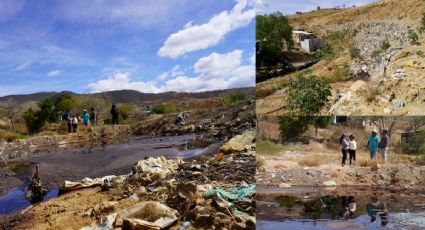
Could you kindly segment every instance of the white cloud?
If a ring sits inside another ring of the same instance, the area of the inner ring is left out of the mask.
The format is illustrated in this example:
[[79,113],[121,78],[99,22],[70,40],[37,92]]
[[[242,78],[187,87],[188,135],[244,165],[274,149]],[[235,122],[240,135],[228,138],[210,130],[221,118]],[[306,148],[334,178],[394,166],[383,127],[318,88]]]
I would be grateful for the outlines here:
[[250,58],[250,60],[251,64],[255,65],[256,61],[256,55],[255,50]]
[[159,50],[158,55],[162,57],[168,57],[175,58],[187,53],[207,48],[216,45],[223,39],[225,35],[234,30],[248,25],[255,17],[255,10],[251,3],[250,5],[247,0],[237,0],[237,3],[231,11],[224,11],[213,17],[205,24],[195,25],[191,22],[187,23],[182,30],[170,35]]
[[61,72],[60,70],[55,70],[50,72],[46,75],[50,77],[58,76],[62,73]]
[[201,58],[194,66],[194,72],[199,74],[205,79],[215,78],[228,76],[234,69],[240,66],[241,62],[242,50],[235,50],[235,51],[224,54],[213,53],[206,57]]
[[[252,65],[242,65],[242,57],[243,51],[239,50],[234,51],[222,54],[217,53],[213,53],[205,57],[199,59],[194,65],[194,71],[197,75],[193,77],[186,76],[180,66],[176,65],[169,71],[163,73],[157,77],[155,81],[143,82],[145,81],[131,81],[131,74],[122,72],[116,73],[106,79],[88,85],[91,92],[98,92],[114,90],[131,89],[147,93],[155,93],[171,91],[184,92],[197,92],[231,88],[255,86],[255,67]],[[164,81],[159,87],[155,84],[159,80]]]
[[26,62],[16,67],[16,70],[21,71],[27,69],[31,64],[31,62]]
[[116,73],[104,80],[101,80],[95,83],[90,83],[88,86],[91,92],[95,93],[98,92],[117,90],[129,89],[136,90],[143,92],[149,92],[156,93],[160,90],[151,82],[141,82],[143,81],[135,82],[130,82],[130,73],[127,73],[120,72]]

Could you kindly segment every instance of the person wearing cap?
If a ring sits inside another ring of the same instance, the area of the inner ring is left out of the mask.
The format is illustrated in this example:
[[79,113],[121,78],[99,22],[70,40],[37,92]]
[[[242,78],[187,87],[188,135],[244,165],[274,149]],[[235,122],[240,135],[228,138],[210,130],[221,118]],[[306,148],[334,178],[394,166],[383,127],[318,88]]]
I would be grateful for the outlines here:
[[89,122],[89,114],[85,108],[83,111],[82,120],[83,118],[83,124],[86,128],[88,126]]
[[388,132],[389,131],[385,130],[381,133],[381,136],[378,148],[379,148],[379,152],[381,153],[383,158],[386,163],[387,159],[387,153],[388,145],[389,141]]
[[372,160],[376,160],[376,156],[378,148],[378,145],[380,140],[378,135],[376,134],[378,133],[376,129],[372,131],[372,135],[370,137],[369,135],[367,146],[370,153],[370,156]]

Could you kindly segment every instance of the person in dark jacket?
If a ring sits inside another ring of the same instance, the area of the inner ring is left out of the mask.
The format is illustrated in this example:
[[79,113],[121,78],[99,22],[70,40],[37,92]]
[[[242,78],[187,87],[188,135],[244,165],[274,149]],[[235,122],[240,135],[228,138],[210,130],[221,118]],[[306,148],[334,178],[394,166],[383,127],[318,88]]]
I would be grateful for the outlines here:
[[385,130],[381,133],[381,137],[378,146],[379,152],[381,153],[384,160],[386,162],[388,157],[387,154],[388,147],[389,141],[388,131],[386,130]]
[[116,106],[116,105],[113,104],[110,112],[112,116],[112,124],[119,124],[118,118],[119,114],[119,112]]
[[344,167],[346,163],[348,151],[349,145],[349,140],[347,135],[345,134],[343,134],[340,138],[340,143],[342,146],[342,167]]
[[93,107],[92,108],[91,106],[90,111],[89,117],[90,123],[91,126],[95,126],[97,123],[97,115]]

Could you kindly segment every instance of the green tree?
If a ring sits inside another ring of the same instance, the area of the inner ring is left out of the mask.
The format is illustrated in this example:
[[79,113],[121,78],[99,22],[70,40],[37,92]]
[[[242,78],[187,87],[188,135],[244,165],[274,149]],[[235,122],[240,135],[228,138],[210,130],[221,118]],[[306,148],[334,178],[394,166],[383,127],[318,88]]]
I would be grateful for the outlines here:
[[288,87],[287,104],[283,107],[293,114],[306,116],[311,115],[315,115],[319,113],[322,107],[328,103],[328,97],[331,96],[331,89],[330,84],[326,81],[317,77],[312,75],[307,77],[303,76],[296,78],[292,78],[289,82]]
[[30,108],[24,113],[23,117],[25,121],[28,132],[31,134],[38,132],[39,132],[44,125],[45,124],[45,120],[43,116],[41,111],[36,111],[31,108]]
[[56,122],[58,119],[58,112],[55,105],[55,101],[51,98],[47,98],[38,102],[38,106],[40,109],[41,120],[42,119],[44,119],[44,121],[48,121],[50,124]]
[[311,117],[309,116],[279,116],[278,118],[279,124],[279,128],[281,136],[282,141],[286,141],[297,138],[298,137],[303,133],[308,130],[308,128],[311,123]]
[[261,15],[256,16],[256,38],[258,42],[257,45],[257,53],[256,58],[258,65],[273,65],[277,63],[282,54],[284,46],[284,41],[289,48],[293,46],[292,32],[292,28],[289,24],[288,19],[279,12],[276,12],[271,14]]

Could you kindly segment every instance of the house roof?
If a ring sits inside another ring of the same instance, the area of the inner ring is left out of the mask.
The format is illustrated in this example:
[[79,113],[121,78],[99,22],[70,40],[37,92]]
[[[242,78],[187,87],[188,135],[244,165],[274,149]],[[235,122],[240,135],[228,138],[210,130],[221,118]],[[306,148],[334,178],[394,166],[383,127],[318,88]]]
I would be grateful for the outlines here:
[[291,31],[296,34],[301,34],[312,35],[313,33],[308,32],[304,31],[300,31],[294,30],[296,31]]

